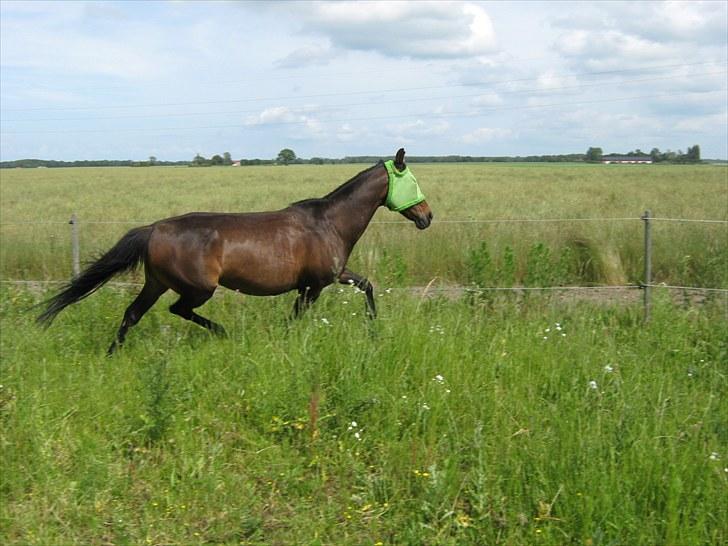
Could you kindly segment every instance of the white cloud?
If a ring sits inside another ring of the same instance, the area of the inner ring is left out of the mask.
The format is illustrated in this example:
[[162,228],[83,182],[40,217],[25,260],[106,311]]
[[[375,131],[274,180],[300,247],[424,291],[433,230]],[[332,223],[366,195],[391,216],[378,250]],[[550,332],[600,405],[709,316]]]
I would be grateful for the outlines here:
[[497,140],[510,138],[514,136],[514,132],[510,129],[500,128],[482,127],[463,135],[460,140],[466,144],[475,144]]
[[489,92],[476,97],[471,100],[471,105],[478,107],[491,107],[498,106],[503,104],[503,99],[498,93],[494,92]]
[[324,133],[322,122],[308,112],[302,112],[291,109],[285,106],[275,106],[263,110],[258,114],[247,117],[244,121],[244,125],[250,127],[258,126],[262,127],[279,125],[284,126],[288,125],[293,126],[293,130],[288,132],[290,138],[298,140],[308,138],[320,138]]
[[345,50],[373,51],[389,57],[435,58],[447,58],[476,56],[494,52],[496,45],[495,31],[488,13],[481,6],[467,2],[345,2],[317,2],[300,6],[304,31],[315,33],[327,37],[333,46]]
[[313,44],[298,48],[275,62],[275,65],[280,68],[294,68],[315,65],[324,65],[331,61],[335,56],[334,50],[327,44]]

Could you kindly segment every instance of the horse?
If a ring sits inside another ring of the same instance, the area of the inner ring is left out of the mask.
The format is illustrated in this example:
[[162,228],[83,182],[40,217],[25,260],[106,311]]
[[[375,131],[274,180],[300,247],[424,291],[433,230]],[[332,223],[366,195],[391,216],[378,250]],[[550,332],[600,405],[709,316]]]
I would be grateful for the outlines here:
[[270,296],[298,290],[291,317],[297,317],[318,298],[323,289],[336,281],[355,286],[366,295],[366,310],[370,319],[376,317],[373,286],[368,279],[346,268],[349,256],[379,207],[384,206],[401,214],[421,230],[430,226],[433,214],[414,176],[405,163],[405,150],[400,147],[393,160],[381,161],[356,175],[323,197],[298,201],[281,210],[264,212],[232,213],[195,212],[165,219],[129,231],[113,247],[87,266],[55,295],[41,304],[45,309],[37,318],[38,323],[47,327],[64,308],[89,296],[118,274],[144,266],[144,285],[139,294],[126,309],[118,331],[107,352],[109,356],[124,343],[128,330],[135,325],[165,292],[172,289],[180,298],[168,308],[170,312],[205,328],[214,334],[225,335],[225,328],[194,311],[209,300],[219,286],[255,296]]

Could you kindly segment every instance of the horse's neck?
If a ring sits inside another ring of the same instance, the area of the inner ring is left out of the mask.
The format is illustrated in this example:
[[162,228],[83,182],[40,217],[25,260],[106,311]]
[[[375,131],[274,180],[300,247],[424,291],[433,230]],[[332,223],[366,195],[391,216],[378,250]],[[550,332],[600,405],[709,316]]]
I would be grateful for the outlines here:
[[352,186],[351,190],[340,196],[332,194],[327,216],[334,225],[344,241],[350,245],[349,251],[363,234],[377,209],[382,203],[386,194],[386,178],[383,182],[381,175],[369,174]]

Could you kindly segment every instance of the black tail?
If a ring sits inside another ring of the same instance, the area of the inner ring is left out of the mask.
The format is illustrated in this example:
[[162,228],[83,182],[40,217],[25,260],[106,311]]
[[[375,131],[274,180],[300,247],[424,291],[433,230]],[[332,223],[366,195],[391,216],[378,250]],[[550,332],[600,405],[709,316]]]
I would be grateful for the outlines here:
[[134,269],[145,257],[149,239],[152,229],[151,225],[133,229],[126,234],[118,243],[65,285],[59,293],[43,303],[47,307],[37,318],[38,323],[48,327],[54,319],[64,308],[89,296],[117,274]]

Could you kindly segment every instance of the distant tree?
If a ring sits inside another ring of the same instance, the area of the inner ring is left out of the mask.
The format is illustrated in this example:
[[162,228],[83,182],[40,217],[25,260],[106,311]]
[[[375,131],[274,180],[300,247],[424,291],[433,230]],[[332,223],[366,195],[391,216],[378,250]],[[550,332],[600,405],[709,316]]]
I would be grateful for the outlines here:
[[233,161],[232,161],[230,152],[224,152],[223,157],[223,161],[225,165],[231,165]]
[[287,149],[282,149],[279,153],[277,157],[277,162],[286,165],[296,160],[296,155],[294,151],[290,149],[286,148]]
[[604,153],[600,147],[591,147],[587,150],[585,160],[589,162],[600,162]]
[[659,149],[657,148],[653,148],[649,154],[653,162],[656,163],[662,161],[662,154],[661,154]]
[[688,147],[686,157],[687,162],[693,163],[697,163],[701,161],[700,152],[700,148],[697,144],[691,147]]
[[210,164],[215,166],[222,165],[224,164],[224,160],[223,157],[218,154],[215,154],[210,160]]
[[192,162],[193,166],[204,166],[209,164],[208,160],[202,156],[198,153],[194,158]]
[[157,158],[154,156],[150,156],[149,159],[149,165],[155,165],[157,161]]

